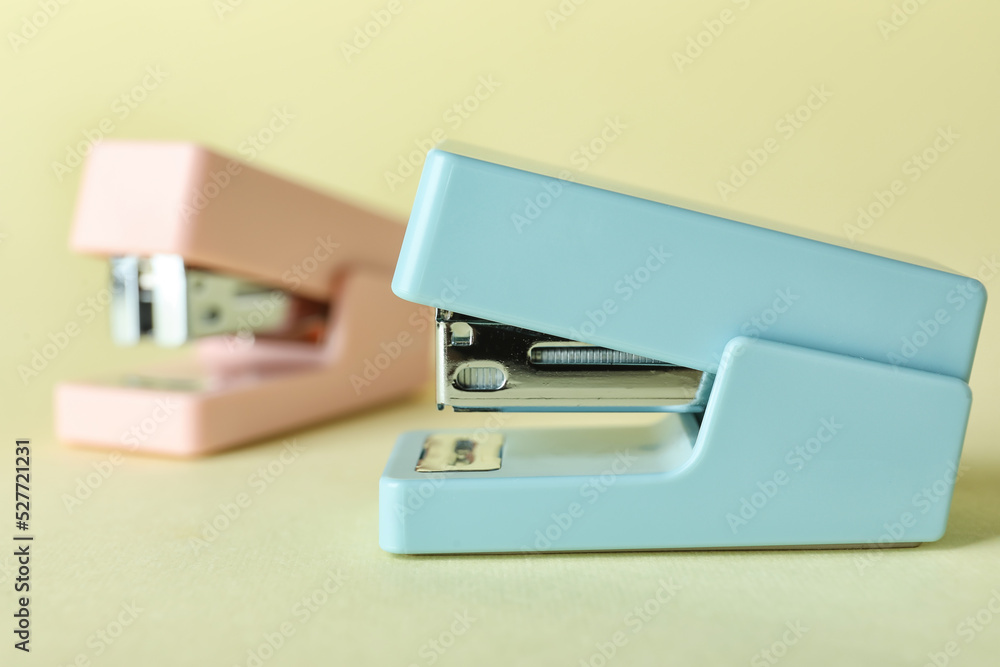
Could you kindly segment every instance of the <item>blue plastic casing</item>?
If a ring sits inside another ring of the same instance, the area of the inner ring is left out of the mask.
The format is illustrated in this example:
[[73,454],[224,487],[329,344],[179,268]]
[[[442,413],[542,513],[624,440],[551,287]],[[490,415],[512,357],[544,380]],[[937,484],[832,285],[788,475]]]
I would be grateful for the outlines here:
[[971,400],[967,384],[987,297],[981,284],[969,278],[642,199],[443,152],[429,152],[393,282],[397,295],[415,302],[717,373],[702,424],[690,415],[669,415],[656,429],[505,432],[503,465],[498,471],[426,474],[413,471],[426,431],[402,435],[380,482],[380,543],[385,550],[400,553],[494,552],[914,543],[938,539],[944,531]]

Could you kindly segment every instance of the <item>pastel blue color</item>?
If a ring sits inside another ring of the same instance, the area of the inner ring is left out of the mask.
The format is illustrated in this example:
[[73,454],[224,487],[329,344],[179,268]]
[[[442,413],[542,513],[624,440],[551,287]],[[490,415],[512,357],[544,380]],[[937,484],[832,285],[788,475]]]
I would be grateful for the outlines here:
[[917,543],[939,539],[944,531],[971,399],[968,387],[959,379],[756,339],[736,338],[729,344],[700,431],[691,414],[668,415],[658,428],[630,433],[612,429],[589,434],[581,431],[507,430],[502,465],[498,471],[427,474],[413,471],[427,432],[408,432],[401,437],[380,481],[380,545],[394,554],[654,549],[810,545]]
[[524,328],[656,358],[698,370],[715,371],[725,344],[736,335],[747,335],[968,379],[985,306],[986,291],[977,280],[580,184],[573,183],[433,149],[428,155],[392,284],[394,292],[404,299]]
[[692,414],[670,414],[653,426],[629,429],[505,430],[502,467],[497,471],[426,474],[414,470],[428,431],[402,434],[380,480],[380,545],[394,553],[450,553],[906,544],[937,540],[944,532],[971,402],[968,381],[986,301],[983,285],[966,277],[440,151],[428,155],[392,287],[403,299],[716,373],[702,421]]

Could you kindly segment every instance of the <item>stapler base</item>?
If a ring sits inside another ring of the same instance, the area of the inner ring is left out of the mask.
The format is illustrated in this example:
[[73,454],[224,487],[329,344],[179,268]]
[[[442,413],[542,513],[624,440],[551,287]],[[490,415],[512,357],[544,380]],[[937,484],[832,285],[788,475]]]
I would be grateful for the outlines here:
[[[634,429],[504,430],[499,469],[417,472],[429,431],[408,432],[400,436],[380,481],[380,544],[386,552],[414,554],[491,553],[729,548],[734,549],[904,546],[938,540],[944,533],[971,401],[968,385],[956,378],[754,338],[738,337],[728,343],[701,423],[691,414],[669,414],[655,426]],[[455,431],[453,441],[467,441],[472,454],[485,433]]]

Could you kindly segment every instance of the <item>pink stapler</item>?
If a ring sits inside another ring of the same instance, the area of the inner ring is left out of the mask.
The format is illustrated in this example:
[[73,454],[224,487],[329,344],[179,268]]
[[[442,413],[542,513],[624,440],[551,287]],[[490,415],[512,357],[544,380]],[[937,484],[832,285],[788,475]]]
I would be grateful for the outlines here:
[[63,383],[56,389],[56,428],[63,442],[179,456],[202,455],[394,399],[420,388],[429,374],[429,343],[434,313],[393,297],[390,281],[403,236],[403,225],[189,143],[106,141],[95,147],[89,158],[78,199],[70,246],[76,251],[110,258],[111,336],[118,345],[132,345],[147,337],[166,347],[193,341],[194,355],[184,361],[90,382]]

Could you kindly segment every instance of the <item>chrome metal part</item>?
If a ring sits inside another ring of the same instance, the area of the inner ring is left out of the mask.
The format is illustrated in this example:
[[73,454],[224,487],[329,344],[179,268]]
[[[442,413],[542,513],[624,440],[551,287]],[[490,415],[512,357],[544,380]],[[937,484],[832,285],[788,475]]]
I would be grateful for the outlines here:
[[113,341],[120,345],[134,345],[144,336],[151,336],[158,345],[174,347],[199,337],[227,334],[234,334],[249,338],[256,334],[266,334],[289,329],[295,297],[284,291],[229,275],[187,267],[181,256],[162,254],[149,257],[123,256],[111,258],[111,333]]
[[414,469],[418,472],[464,472],[497,470],[501,468],[502,458],[503,436],[496,432],[481,434],[457,434],[453,433],[431,434],[426,439],[419,459]]
[[594,410],[702,412],[714,376],[657,359],[568,340],[499,323],[439,310],[437,321],[437,402],[460,411],[495,410],[520,411],[587,411]]

